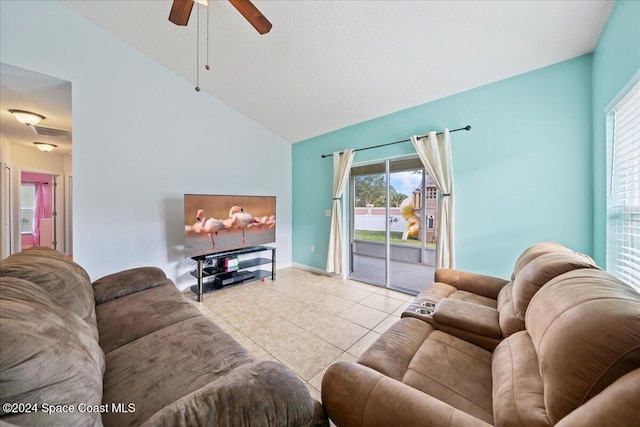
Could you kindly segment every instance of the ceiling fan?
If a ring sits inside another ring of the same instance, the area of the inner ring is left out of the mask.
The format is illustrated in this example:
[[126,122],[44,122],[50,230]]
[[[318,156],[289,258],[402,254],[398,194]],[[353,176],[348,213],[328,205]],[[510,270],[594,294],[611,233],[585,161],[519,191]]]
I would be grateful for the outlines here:
[[[265,34],[269,32],[272,26],[272,25],[250,0],[228,0],[260,34]],[[173,2],[169,17],[169,21],[177,25],[186,26],[188,22],[193,6],[195,0],[173,0]]]

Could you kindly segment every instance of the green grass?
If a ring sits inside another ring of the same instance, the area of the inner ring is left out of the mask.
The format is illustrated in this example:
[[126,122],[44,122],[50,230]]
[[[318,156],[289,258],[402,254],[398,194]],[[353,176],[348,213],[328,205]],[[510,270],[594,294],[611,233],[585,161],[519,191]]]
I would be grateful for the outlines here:
[[[355,239],[359,240],[376,242],[385,243],[385,231],[361,230],[355,230]],[[393,244],[400,244],[420,246],[420,241],[415,239],[402,240],[402,232],[394,231],[390,231],[390,242]],[[435,248],[435,243],[427,243],[426,245],[429,249],[430,247]]]

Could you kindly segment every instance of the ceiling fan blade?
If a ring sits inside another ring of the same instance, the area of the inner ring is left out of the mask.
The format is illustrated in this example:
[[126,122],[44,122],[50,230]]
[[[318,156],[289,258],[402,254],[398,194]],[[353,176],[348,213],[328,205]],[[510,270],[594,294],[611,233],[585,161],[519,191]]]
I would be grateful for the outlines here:
[[256,7],[250,0],[228,0],[260,34],[265,34],[269,32],[272,27],[272,25]]
[[194,0],[173,0],[173,2],[169,17],[169,21],[177,25],[184,26],[188,25],[189,18],[194,4]]

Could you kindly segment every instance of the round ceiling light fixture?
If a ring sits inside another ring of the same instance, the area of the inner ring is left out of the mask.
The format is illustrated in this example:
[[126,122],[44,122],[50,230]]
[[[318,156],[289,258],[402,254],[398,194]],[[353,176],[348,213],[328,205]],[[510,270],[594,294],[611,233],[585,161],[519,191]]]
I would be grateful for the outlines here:
[[35,125],[46,118],[46,117],[40,114],[35,113],[23,110],[12,109],[7,110],[20,122],[26,125]]
[[58,147],[56,146],[58,145],[51,144],[49,143],[37,142],[32,143],[40,150],[44,152],[49,152]]

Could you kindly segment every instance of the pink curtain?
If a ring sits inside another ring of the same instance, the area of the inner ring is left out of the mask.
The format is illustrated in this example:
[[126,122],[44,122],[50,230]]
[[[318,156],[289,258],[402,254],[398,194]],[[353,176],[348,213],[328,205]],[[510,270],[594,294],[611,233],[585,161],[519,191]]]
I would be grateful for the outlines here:
[[45,207],[44,186],[42,182],[38,182],[36,185],[36,195],[34,215],[33,245],[34,246],[40,246],[40,220],[45,217]]

